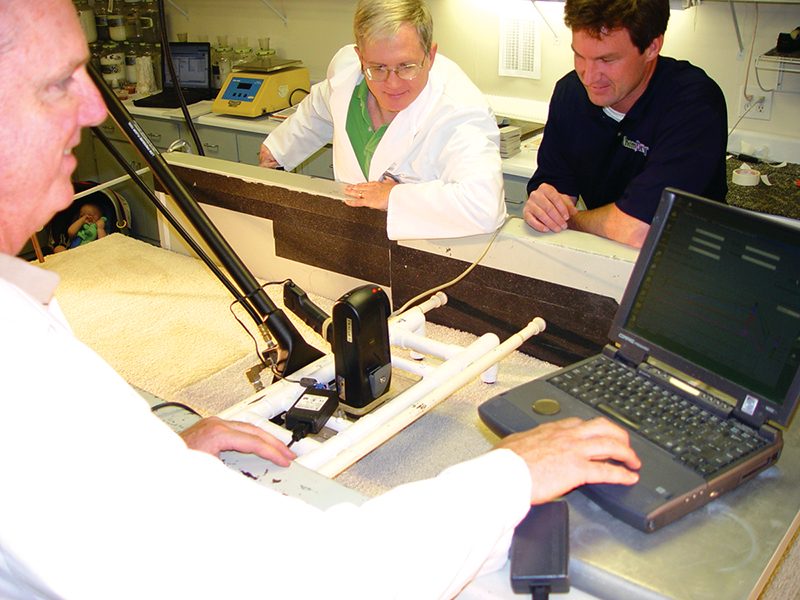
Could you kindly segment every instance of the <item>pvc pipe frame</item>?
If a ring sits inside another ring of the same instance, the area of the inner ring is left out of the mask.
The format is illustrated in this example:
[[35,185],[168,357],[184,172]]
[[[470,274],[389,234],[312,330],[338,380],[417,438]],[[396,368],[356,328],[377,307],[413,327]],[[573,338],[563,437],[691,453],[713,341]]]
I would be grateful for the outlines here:
[[[299,457],[297,462],[313,470],[317,470],[347,449],[371,434],[400,413],[448,382],[499,345],[499,338],[494,334],[489,333],[484,335],[465,348],[456,356],[446,361],[427,376],[406,391],[364,416],[334,437],[327,440],[317,448]],[[478,371],[454,389],[456,390],[477,375]],[[485,369],[490,363],[480,369]]]
[[[494,364],[512,352],[533,335],[541,333],[546,327],[545,320],[537,317],[523,329],[510,337],[503,343],[481,357],[445,382],[424,395],[393,418],[385,422],[369,434],[347,448],[340,451],[325,463],[313,468],[322,475],[334,477],[449,397],[485,369]],[[323,449],[330,440],[317,449],[301,457],[297,461],[308,466],[312,455],[321,455]],[[351,428],[346,429],[345,434],[350,432]],[[413,391],[419,384],[408,391]]]
[[[545,330],[544,320],[538,317],[502,344],[495,334],[486,334],[465,348],[435,342],[415,333],[424,329],[426,311],[443,304],[440,298],[434,298],[389,321],[390,340],[402,340],[403,346],[417,350],[422,349],[446,361],[436,368],[400,357],[392,356],[392,366],[423,376],[421,381],[354,423],[342,418],[331,419],[327,425],[338,434],[322,443],[309,438],[298,441],[292,448],[298,456],[297,462],[330,477],[336,475],[434,407],[481,373],[493,370],[495,380],[499,361],[532,336]],[[306,389],[298,382],[302,378],[311,378],[323,384],[335,378],[334,357],[329,354],[295,372],[290,379],[280,379],[262,391],[221,412],[219,417],[253,423],[288,444],[292,433],[270,420],[289,410]]]
[[[322,383],[334,380],[335,370],[333,355],[328,354],[294,373],[290,379],[280,379],[261,391],[219,413],[218,417],[246,421],[260,426],[261,422],[267,422],[288,410],[302,394],[305,389],[298,381],[303,378],[310,378]],[[389,324],[390,329],[397,326],[412,328],[416,331],[424,331],[425,313],[434,308],[444,305],[447,299],[445,293],[439,292],[428,300],[408,310],[391,320]],[[402,369],[423,376],[432,369],[426,365],[415,365],[403,358],[392,356],[392,362]]]

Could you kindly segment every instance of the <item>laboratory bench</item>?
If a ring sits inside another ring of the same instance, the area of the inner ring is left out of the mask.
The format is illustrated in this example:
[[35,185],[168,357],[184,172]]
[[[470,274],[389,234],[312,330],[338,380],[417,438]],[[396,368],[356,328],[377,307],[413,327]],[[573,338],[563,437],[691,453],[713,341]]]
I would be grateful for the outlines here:
[[[727,164],[728,182],[728,192],[726,198],[728,204],[755,211],[795,219],[800,219],[800,164],[788,163],[745,163],[735,158],[730,158]],[[741,168],[743,164],[760,173],[760,180],[756,186],[744,186],[731,183],[734,170]]]
[[[757,598],[797,527],[800,508],[800,432],[796,423],[788,432],[783,455],[777,465],[708,506],[653,534],[644,534],[613,518],[577,491],[566,496],[570,512],[570,576],[573,588],[565,600],[620,600],[648,598],[666,600],[741,600]],[[475,380],[470,391],[459,392],[333,480],[295,463],[286,470],[251,455],[224,453],[223,460],[232,469],[282,493],[295,496],[323,509],[342,501],[359,504],[375,494],[364,490],[387,488],[433,474],[455,462],[486,451],[496,439],[481,425],[476,411],[477,405],[522,379],[540,374],[544,364],[532,369],[517,356],[502,364],[498,381],[490,386]],[[213,281],[211,273],[187,274],[192,283],[184,295],[167,294],[170,310],[148,310],[147,319],[167,319],[178,322],[177,331],[199,328],[196,311],[177,308],[196,303],[197,294]],[[160,398],[142,392],[151,404],[177,399],[197,407],[198,399],[210,396],[208,390],[235,390],[245,383],[240,370],[224,369],[181,390],[179,398]],[[459,594],[458,600],[509,600],[522,597],[511,593],[507,566],[501,571],[476,579]],[[124,290],[129,290],[135,276],[123,270],[110,282],[106,276],[97,277],[92,293],[112,295],[117,279]],[[219,340],[201,333],[189,336],[197,357],[215,357]],[[158,411],[159,416],[177,429],[187,425],[186,414],[177,408]],[[309,267],[318,286],[322,280],[342,279],[340,275]],[[174,362],[163,366],[148,363],[145,372],[177,369]],[[453,344],[439,328],[429,328],[428,335]],[[56,260],[81,260],[86,253],[67,253]],[[109,238],[86,249],[105,253],[102,244],[115,242]],[[163,267],[177,258],[169,256],[153,260]],[[85,287],[73,290],[77,300],[87,297]],[[125,335],[115,336],[119,346],[130,347]],[[147,344],[133,345],[136,353],[148,352]],[[159,347],[173,340],[158,339],[151,342]],[[520,239],[515,232],[508,232],[506,241]],[[303,277],[303,271],[297,263],[291,270]],[[227,310],[228,297],[223,294],[222,312]],[[231,239],[238,252],[242,238]],[[261,255],[272,245],[262,241]],[[195,161],[212,167],[210,159]],[[144,260],[133,260],[137,271]],[[72,303],[63,298],[65,312]],[[243,251],[242,256],[248,263],[252,257]],[[244,393],[234,399],[248,402]],[[230,509],[221,506],[221,518]],[[344,288],[351,287],[351,281],[342,281]],[[147,247],[149,253],[164,251]],[[211,218],[219,219],[216,207]],[[92,270],[76,268],[81,274]],[[76,321],[76,332],[82,329]]]
[[[192,108],[206,158],[173,152],[166,159],[191,187],[204,209],[256,276],[273,281],[290,276],[307,292],[335,298],[364,282],[382,283],[397,305],[433,281],[449,280],[479,255],[491,236],[466,239],[389,242],[385,237],[385,214],[349,208],[329,199],[342,200],[341,184],[330,181],[330,156],[325,150],[297,169],[300,175],[255,168],[262,141],[278,124],[268,118],[244,119],[205,112],[203,107]],[[606,514],[578,491],[566,497],[570,507],[572,600],[658,598],[676,600],[756,599],[800,524],[800,426],[796,422],[786,437],[786,447],[779,463],[739,489],[653,535],[636,531]],[[519,219],[512,219],[504,227],[480,266],[463,282],[449,291],[451,302],[437,323],[469,332],[495,331],[503,339],[532,314],[543,314],[549,327],[525,352],[558,366],[595,352],[603,343],[638,252],[619,243],[570,231],[555,235],[532,232]],[[285,471],[269,466],[269,476],[258,477],[259,482],[323,507],[341,500],[360,503],[369,496],[295,464]],[[730,185],[732,204],[789,217],[799,218],[796,192],[787,183],[800,176],[797,163],[780,169],[761,164],[754,167],[769,174],[772,189],[762,183],[746,190]],[[130,200],[133,236],[178,252],[190,253],[130,181],[117,190]],[[128,107],[157,149],[166,151],[176,139],[192,142],[180,111]],[[536,165],[536,140],[523,141],[523,152],[502,162],[510,214],[518,214],[525,198],[525,186]],[[86,135],[79,154],[79,178],[109,180],[123,173],[97,139]],[[459,600],[511,600],[508,568],[475,581],[460,594]],[[360,467],[397,478],[400,467],[390,455],[404,439],[387,444],[359,463]],[[107,121],[100,128],[135,168],[145,165],[113,122]],[[229,453],[224,458],[230,467],[251,473],[266,473],[265,462],[253,457]],[[476,435],[475,444],[486,444],[474,413],[466,427],[455,430],[460,444],[470,444],[464,433]],[[417,428],[437,423],[437,413],[424,416]],[[729,172],[741,164],[729,161]]]

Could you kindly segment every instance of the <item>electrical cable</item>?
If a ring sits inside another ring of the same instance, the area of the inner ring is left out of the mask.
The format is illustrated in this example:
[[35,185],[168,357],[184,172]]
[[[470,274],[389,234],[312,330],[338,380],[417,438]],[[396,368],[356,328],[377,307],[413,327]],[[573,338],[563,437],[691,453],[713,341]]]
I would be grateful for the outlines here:
[[728,133],[728,139],[732,133],[738,125],[746,116],[757,104],[758,103],[752,103],[749,108],[745,110],[745,112],[741,115],[737,121],[733,126]]
[[199,155],[205,156],[204,151],[184,98],[179,80],[176,75],[169,44],[164,5],[163,0],[157,0],[159,12],[160,29],[162,46],[162,50],[165,54],[165,58],[164,62],[170,74],[171,80],[175,89],[178,100],[188,128],[193,139]]
[[[268,365],[264,359],[260,351],[257,340],[251,332],[239,318],[234,311],[233,308],[236,304],[239,304],[247,310],[253,310],[251,306],[247,303],[248,298],[254,295],[255,291],[243,296],[237,296],[235,300],[229,305],[229,310],[234,318],[251,338],[254,343],[256,354],[265,369],[266,368],[271,366],[274,372],[276,368],[274,364]],[[273,285],[283,285],[289,279],[279,282],[267,282],[259,288],[263,290],[266,286]],[[256,323],[257,325],[261,322],[256,318]]]
[[163,408],[170,407],[177,407],[182,409],[192,414],[202,418],[203,417],[199,413],[189,406],[178,402],[164,402],[159,404],[158,404],[151,407],[151,412],[155,412]]
[[310,93],[311,92],[302,88],[296,88],[289,94],[288,98],[289,106],[294,106],[293,102],[292,101],[293,96],[297,91],[302,92],[309,96]]
[[390,314],[389,318],[395,317],[408,309],[421,300],[427,298],[436,293],[452,286],[459,282],[475,268],[485,256],[500,232],[508,221],[515,217],[508,215],[502,225],[493,233],[491,238],[478,258],[458,276],[450,281],[426,291],[414,297],[408,301],[400,308]]
[[[747,87],[749,79],[749,72],[753,54],[757,30],[758,20],[758,5],[756,4],[755,9],[755,13],[753,34],[751,42],[751,46],[748,57],[745,79],[742,91],[743,96],[747,102],[751,103],[749,107],[745,110],[727,134],[729,138],[737,126],[756,105],[760,103],[759,101],[753,102],[754,97],[747,94]],[[756,71],[756,79],[760,88],[766,92],[760,82],[757,70]]]

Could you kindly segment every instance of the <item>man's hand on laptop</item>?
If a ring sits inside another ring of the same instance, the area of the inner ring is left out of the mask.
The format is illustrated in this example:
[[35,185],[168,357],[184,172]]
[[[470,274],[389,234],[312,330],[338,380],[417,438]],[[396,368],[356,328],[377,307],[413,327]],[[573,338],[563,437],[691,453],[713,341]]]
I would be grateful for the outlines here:
[[497,447],[511,450],[524,459],[530,471],[532,481],[531,504],[550,502],[582,484],[607,483],[630,485],[637,483],[639,477],[635,470],[641,468],[641,462],[630,446],[627,432],[604,418],[583,421],[577,418],[570,418],[545,424],[528,431],[511,435],[501,440]]

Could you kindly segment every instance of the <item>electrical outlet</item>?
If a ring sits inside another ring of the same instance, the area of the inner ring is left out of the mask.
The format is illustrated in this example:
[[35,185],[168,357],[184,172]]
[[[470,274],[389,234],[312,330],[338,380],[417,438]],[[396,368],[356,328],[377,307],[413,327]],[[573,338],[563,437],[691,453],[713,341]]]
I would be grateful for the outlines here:
[[[745,97],[744,89],[740,88],[739,101],[739,116],[745,118],[763,120],[770,120],[771,114],[773,95],[772,91],[766,92],[758,87],[748,87],[746,95],[753,99],[749,100]],[[759,102],[757,101],[763,97],[763,101]]]

